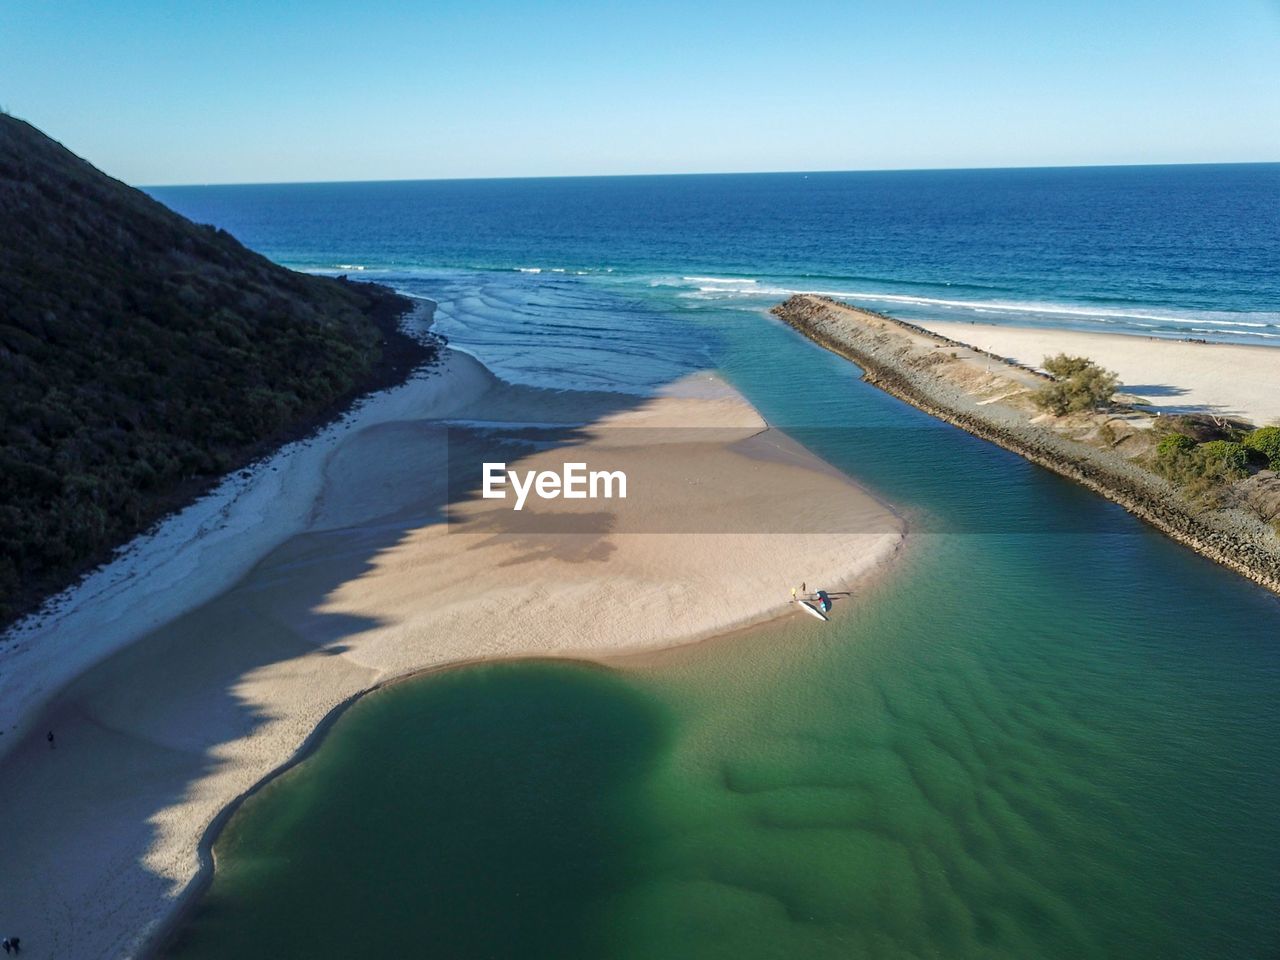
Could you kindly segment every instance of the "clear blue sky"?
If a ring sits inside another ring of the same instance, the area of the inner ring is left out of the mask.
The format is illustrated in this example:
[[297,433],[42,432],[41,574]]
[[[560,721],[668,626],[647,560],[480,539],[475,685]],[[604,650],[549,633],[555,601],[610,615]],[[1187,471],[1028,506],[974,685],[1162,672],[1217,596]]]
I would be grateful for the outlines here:
[[136,184],[640,173],[1280,160],[1280,0],[994,0],[882,0],[513,2],[506,0],[175,2],[171,0],[0,0],[0,106],[38,126],[108,172]]

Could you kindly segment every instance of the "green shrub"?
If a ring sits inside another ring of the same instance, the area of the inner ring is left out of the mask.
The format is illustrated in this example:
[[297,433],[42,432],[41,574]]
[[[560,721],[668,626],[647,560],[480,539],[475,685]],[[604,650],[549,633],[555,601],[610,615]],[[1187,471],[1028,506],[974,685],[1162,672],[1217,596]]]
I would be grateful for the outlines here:
[[1058,415],[1095,409],[1108,405],[1119,383],[1118,376],[1084,357],[1059,354],[1053,357],[1046,357],[1042,366],[1055,378],[1032,395],[1037,405]]
[[1248,452],[1242,444],[1219,440],[1197,444],[1181,434],[1169,434],[1160,440],[1152,465],[1155,472],[1181,488],[1188,497],[1215,506],[1222,490],[1247,474]]
[[1194,449],[1196,445],[1196,441],[1190,437],[1179,433],[1170,433],[1160,439],[1157,445],[1157,456],[1166,457]]
[[1220,465],[1223,470],[1230,474],[1241,476],[1246,475],[1249,459],[1249,452],[1243,444],[1229,441],[1215,440],[1198,445],[1196,452],[1206,465]]
[[1280,470],[1280,426],[1269,426],[1254,430],[1243,438],[1243,447],[1260,455],[1273,470]]

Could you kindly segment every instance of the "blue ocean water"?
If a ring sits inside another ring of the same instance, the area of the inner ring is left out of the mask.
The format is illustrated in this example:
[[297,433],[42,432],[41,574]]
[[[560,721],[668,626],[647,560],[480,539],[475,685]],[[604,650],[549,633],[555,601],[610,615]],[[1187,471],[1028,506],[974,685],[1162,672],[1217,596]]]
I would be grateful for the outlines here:
[[[491,338],[494,312],[555,303],[586,338],[628,323],[632,337],[659,317],[707,308],[760,310],[794,291],[820,292],[908,319],[968,320],[1280,345],[1280,164],[1225,165],[341,183],[153,188],[151,194],[190,218],[227,228],[249,246],[295,269],[356,274],[420,293],[469,284],[474,293],[441,319],[447,333]],[[662,377],[668,330],[658,323],[643,351]]]

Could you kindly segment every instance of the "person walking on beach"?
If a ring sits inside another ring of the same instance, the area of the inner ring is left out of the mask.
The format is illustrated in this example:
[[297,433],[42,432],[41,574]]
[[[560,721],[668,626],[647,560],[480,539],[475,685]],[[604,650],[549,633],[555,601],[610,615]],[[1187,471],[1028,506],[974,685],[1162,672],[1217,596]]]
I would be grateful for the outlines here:
[[47,734],[47,741],[49,745],[50,749],[55,749],[55,737],[54,732],[50,730]]
[[10,938],[4,938],[1,945],[2,945],[5,953],[9,955],[12,951],[12,946]]

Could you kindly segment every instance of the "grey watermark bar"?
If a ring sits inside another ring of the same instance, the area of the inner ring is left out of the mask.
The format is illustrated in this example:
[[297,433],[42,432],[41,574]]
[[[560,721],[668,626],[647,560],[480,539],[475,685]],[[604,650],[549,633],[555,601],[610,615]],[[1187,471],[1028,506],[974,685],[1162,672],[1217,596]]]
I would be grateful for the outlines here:
[[718,427],[646,427],[594,425],[535,425],[472,422],[443,425],[430,432],[431,462],[443,468],[447,481],[428,484],[436,491],[429,512],[446,520],[449,533],[528,536],[542,534],[618,535],[639,534],[882,534],[906,528],[911,534],[1043,534],[1136,533],[1143,529],[1119,508],[1073,484],[985,442],[946,428],[789,427],[785,430]]

